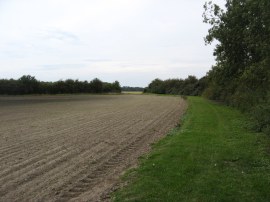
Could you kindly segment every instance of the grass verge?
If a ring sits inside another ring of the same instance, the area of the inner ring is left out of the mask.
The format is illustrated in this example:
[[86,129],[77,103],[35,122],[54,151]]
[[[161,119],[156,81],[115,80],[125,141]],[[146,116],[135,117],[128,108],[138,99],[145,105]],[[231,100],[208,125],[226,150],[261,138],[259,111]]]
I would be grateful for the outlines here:
[[128,171],[123,178],[124,181],[128,182],[128,185],[116,192],[113,196],[113,201],[201,201],[270,201],[270,151],[269,153],[270,142],[269,137],[263,134],[250,132],[246,126],[247,122],[247,118],[237,110],[208,101],[198,97],[188,97],[189,109],[180,129],[175,130],[169,135],[153,146],[153,151],[148,155],[142,158],[141,162],[138,168]]

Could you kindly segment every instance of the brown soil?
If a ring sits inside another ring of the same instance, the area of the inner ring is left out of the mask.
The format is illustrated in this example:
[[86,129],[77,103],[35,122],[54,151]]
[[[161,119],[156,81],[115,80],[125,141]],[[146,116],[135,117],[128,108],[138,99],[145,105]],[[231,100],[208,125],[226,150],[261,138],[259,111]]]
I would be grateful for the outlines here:
[[106,194],[110,192],[117,183],[120,175],[128,168],[136,164],[138,157],[149,150],[149,145],[162,137],[171,129],[176,126],[186,107],[186,102],[179,97],[148,96],[140,95],[77,95],[75,96],[28,96],[0,97],[0,201],[96,201],[105,200]]

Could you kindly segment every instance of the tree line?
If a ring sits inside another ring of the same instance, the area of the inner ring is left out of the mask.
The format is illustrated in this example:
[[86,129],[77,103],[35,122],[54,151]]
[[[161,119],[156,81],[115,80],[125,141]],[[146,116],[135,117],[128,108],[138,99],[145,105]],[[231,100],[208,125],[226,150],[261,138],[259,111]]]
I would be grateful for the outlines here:
[[205,3],[204,22],[210,24],[210,28],[204,42],[210,44],[214,39],[218,41],[214,53],[216,60],[216,64],[207,74],[208,85],[203,95],[211,99],[220,100],[241,110],[250,114],[254,121],[257,130],[266,132],[270,134],[270,0],[227,0],[224,11],[217,5],[211,2]]
[[121,91],[135,91],[133,92],[137,91],[142,92],[144,91],[144,88],[142,87],[136,87],[124,86],[120,88],[123,90]]
[[97,78],[94,79],[89,82],[87,81],[82,81],[70,79],[65,80],[61,80],[54,82],[49,82],[39,81],[33,76],[29,75],[25,75],[17,79],[0,79],[0,94],[9,95],[35,94],[55,94],[78,93],[121,93],[121,87],[118,81],[112,82],[114,83],[103,82]]
[[204,22],[211,26],[205,39],[206,43],[210,44],[213,40],[217,40],[218,44],[214,50],[214,54],[216,58],[216,64],[207,74],[207,87],[203,95],[214,100],[219,100],[250,114],[255,124],[255,128],[259,131],[264,131],[270,135],[270,11],[270,0],[226,0],[225,10],[223,10],[217,5],[211,2],[205,3]]
[[144,91],[146,93],[167,94],[181,95],[185,95],[187,96],[189,95],[194,96],[201,95],[206,86],[206,78],[204,77],[200,79],[198,79],[194,76],[188,76],[188,78],[184,79],[170,79],[164,80],[158,79],[158,78],[152,81]]

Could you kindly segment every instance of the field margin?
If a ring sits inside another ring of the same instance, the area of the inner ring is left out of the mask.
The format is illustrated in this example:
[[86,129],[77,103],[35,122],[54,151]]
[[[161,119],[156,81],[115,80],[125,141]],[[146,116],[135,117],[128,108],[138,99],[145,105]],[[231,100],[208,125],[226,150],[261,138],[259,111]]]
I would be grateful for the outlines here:
[[153,145],[153,149],[151,153],[141,157],[139,167],[127,171],[123,177],[123,183],[125,186],[112,195],[113,201],[270,201],[270,194],[268,190],[270,186],[270,141],[266,134],[250,132],[247,126],[249,123],[248,118],[235,109],[197,97],[188,97],[189,107],[186,114],[183,118],[183,125],[179,128],[174,129],[163,139]]

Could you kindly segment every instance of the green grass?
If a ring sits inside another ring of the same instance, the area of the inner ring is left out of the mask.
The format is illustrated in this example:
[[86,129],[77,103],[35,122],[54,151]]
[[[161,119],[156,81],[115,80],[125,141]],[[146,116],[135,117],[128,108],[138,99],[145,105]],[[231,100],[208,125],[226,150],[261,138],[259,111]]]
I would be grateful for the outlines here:
[[198,97],[189,97],[189,109],[185,117],[181,128],[173,131],[165,138],[153,146],[153,151],[147,156],[143,157],[139,167],[127,172],[123,180],[130,183],[114,194],[113,199],[117,201],[197,201],[201,202],[216,201],[226,201],[230,202],[237,201],[270,201],[270,140],[266,135],[257,133],[250,132],[247,128],[247,117],[234,109],[214,103]]

